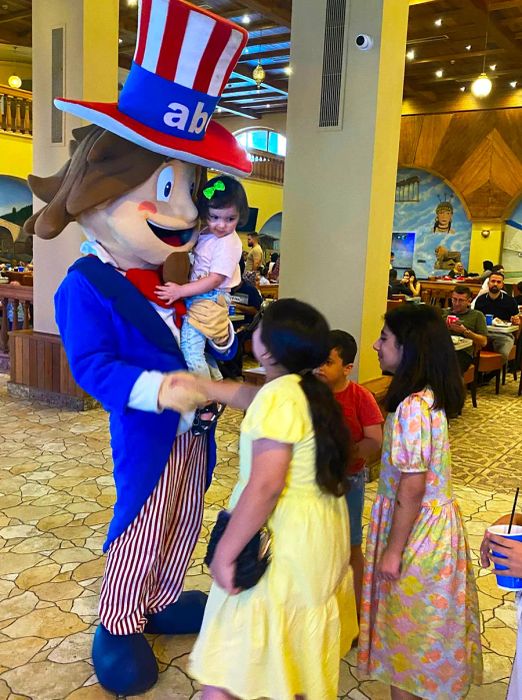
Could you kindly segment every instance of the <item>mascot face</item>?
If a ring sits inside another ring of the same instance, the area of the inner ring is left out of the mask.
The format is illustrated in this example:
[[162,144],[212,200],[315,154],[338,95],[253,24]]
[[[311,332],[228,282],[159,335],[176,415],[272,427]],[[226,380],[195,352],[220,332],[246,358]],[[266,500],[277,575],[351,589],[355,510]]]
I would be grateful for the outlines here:
[[196,166],[177,160],[163,162],[146,181],[117,198],[83,212],[77,219],[89,238],[98,241],[112,255],[122,268],[161,265],[172,252],[188,252],[194,245],[198,236],[197,223],[198,213],[193,201],[193,196],[198,178]]

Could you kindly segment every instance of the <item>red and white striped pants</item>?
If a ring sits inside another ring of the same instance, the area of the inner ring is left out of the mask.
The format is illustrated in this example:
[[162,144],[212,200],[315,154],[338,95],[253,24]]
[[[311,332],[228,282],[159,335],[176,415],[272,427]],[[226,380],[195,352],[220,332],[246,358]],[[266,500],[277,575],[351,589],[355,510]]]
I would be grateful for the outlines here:
[[207,457],[207,435],[194,436],[190,431],[176,438],[166,467],[158,483],[136,518],[119,537],[112,542],[108,551],[104,577],[101,589],[99,611],[101,622],[110,633],[122,635],[142,632],[147,621],[146,614],[158,612],[176,601],[181,593],[187,568],[201,529]]

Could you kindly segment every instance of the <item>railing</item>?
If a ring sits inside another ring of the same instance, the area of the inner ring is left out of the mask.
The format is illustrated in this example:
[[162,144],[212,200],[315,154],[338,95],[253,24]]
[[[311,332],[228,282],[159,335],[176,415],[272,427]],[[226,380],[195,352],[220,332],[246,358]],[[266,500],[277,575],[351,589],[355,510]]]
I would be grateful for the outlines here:
[[32,93],[24,90],[14,89],[4,85],[0,85],[0,131],[18,134],[32,135]]
[[248,149],[249,155],[253,165],[251,177],[261,180],[283,185],[284,180],[284,172],[285,160],[284,156],[280,156],[269,152],[252,149]]
[[[0,352],[7,354],[9,351],[9,325],[11,322],[12,330],[29,329],[32,325],[33,287],[10,283],[0,285],[0,293],[2,313],[0,332]],[[18,320],[20,305],[23,310],[23,321]],[[12,305],[12,316],[9,310],[10,302]]]

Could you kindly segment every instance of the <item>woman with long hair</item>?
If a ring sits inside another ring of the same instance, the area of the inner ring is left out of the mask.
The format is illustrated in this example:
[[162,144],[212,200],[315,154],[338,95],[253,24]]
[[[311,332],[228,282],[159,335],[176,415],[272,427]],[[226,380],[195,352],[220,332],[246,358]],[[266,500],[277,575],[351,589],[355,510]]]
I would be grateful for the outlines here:
[[407,304],[387,312],[381,335],[374,345],[382,370],[394,374],[384,403],[387,410],[379,485],[370,520],[366,556],[367,568],[364,575],[359,646],[359,669],[363,675],[390,685],[392,700],[456,700],[466,694],[471,683],[480,683],[482,666],[478,601],[469,547],[461,514],[452,492],[450,451],[446,416],[458,415],[463,406],[464,390],[451,337],[439,312],[431,306]]

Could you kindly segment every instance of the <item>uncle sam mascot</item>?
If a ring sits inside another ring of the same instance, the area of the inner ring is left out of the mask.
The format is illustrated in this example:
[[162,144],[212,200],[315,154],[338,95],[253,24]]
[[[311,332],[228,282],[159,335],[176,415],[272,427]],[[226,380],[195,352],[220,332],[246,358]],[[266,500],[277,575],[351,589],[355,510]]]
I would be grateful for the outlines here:
[[[206,598],[201,591],[182,592],[186,571],[201,528],[204,492],[215,464],[215,425],[201,436],[191,433],[194,408],[201,398],[173,381],[176,371],[187,371],[178,343],[184,304],[164,307],[153,292],[165,280],[186,281],[188,252],[197,240],[197,210],[193,202],[203,182],[207,166],[232,175],[246,176],[252,168],[247,155],[228,131],[211,119],[225,85],[249,37],[245,31],[231,22],[180,0],[141,0],[136,50],[132,67],[117,104],[57,99],[56,107],[93,123],[74,132],[77,146],[69,162],[52,177],[30,176],[31,188],[47,205],[26,222],[27,231],[46,239],[57,237],[71,220],[79,221],[87,239],[81,249],[86,255],[74,263],[56,293],[56,319],[75,380],[109,412],[117,500],[104,549],[107,558],[100,598],[100,621],[93,642],[93,663],[100,683],[116,694],[133,695],[146,691],[158,678],[157,661],[143,633],[185,634],[199,630]],[[189,321],[208,337],[207,350],[223,360],[235,355],[236,344],[226,307],[206,299],[190,308]]]

